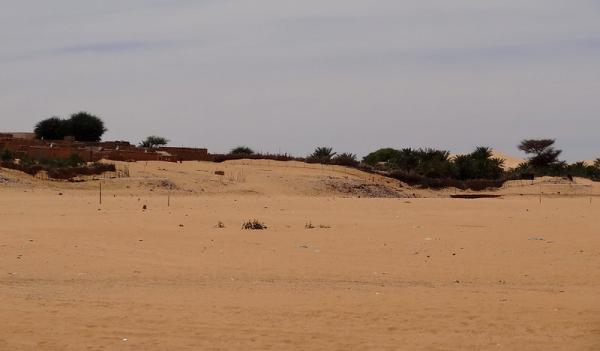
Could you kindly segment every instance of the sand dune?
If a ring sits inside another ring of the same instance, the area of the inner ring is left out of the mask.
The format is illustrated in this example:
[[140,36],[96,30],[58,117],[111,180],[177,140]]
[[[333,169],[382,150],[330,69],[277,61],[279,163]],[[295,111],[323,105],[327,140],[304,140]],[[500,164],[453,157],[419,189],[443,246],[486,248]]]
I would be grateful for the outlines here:
[[[507,184],[500,199],[460,200],[447,198],[454,191],[434,192],[413,189],[401,183],[343,168],[268,161],[238,161],[221,164],[198,162],[117,164],[130,170],[131,178],[103,179],[103,202],[99,205],[99,182],[65,183],[42,181],[2,169],[0,184],[0,350],[8,350],[406,350],[594,350],[600,348],[600,224],[597,220],[600,202],[598,185],[578,179],[574,184],[551,178]],[[264,231],[242,231],[242,222],[253,217],[269,226]],[[395,192],[398,198],[372,198]]]
[[518,157],[506,154],[496,150],[493,150],[493,157],[502,159],[505,161],[504,164],[504,168],[507,169],[511,169],[515,168],[526,161],[526,159],[522,157]]

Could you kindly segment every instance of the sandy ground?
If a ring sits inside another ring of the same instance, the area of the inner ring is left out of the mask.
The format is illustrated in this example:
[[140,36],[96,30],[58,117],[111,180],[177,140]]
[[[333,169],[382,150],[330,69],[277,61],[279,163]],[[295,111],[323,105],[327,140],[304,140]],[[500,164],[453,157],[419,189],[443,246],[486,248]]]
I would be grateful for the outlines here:
[[[150,163],[129,164],[130,178],[103,180],[103,202],[99,205],[97,181],[73,184],[41,181],[3,170],[0,176],[0,350],[490,350],[599,350],[600,346],[600,202],[598,186],[580,181],[574,185],[548,179],[534,183],[512,184],[498,193],[506,195],[498,199],[463,200],[447,198],[450,191],[432,194],[354,171],[289,163],[241,161],[219,165],[195,162],[182,164]],[[253,217],[267,224],[268,230],[241,231],[242,222]],[[399,195],[395,198],[368,198],[383,187]],[[225,176],[214,175],[215,170],[225,170]],[[540,204],[538,188],[545,193]],[[304,228],[309,221],[315,229]],[[226,228],[216,228],[220,220]]]

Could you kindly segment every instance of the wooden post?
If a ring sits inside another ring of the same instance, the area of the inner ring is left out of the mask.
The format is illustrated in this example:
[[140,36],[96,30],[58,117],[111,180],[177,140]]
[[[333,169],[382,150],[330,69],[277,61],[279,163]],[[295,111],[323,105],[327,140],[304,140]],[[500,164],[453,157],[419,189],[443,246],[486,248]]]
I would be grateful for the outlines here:
[[99,203],[101,206],[102,202],[102,181],[100,181],[99,184]]

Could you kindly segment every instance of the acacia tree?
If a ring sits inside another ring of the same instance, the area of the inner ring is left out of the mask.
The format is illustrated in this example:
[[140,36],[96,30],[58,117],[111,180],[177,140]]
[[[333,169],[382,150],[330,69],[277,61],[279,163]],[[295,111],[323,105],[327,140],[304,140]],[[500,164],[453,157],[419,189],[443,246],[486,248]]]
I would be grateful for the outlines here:
[[38,139],[52,140],[61,140],[70,134],[69,125],[68,121],[57,117],[52,117],[41,121],[37,123],[34,129],[34,133]]
[[230,151],[230,155],[252,155],[256,153],[250,148],[246,146],[239,146],[234,148]]
[[102,135],[107,131],[102,120],[98,117],[85,112],[78,112],[80,113],[73,114],[69,120],[69,125],[72,136],[78,141],[96,142],[101,140]]
[[401,151],[391,148],[383,148],[375,151],[369,154],[363,158],[363,162],[369,165],[374,166],[381,162],[388,162],[397,157],[401,152]]
[[152,135],[154,136],[149,136],[144,140],[140,143],[140,147],[149,148],[155,148],[161,146],[167,145],[169,141],[169,140],[163,137]]
[[68,136],[72,136],[77,141],[95,142],[100,141],[102,136],[106,131],[103,121],[98,117],[85,112],[80,112],[72,115],[69,119],[62,119],[58,117],[53,117],[43,120],[36,124],[34,131],[38,139],[55,140],[61,140]]
[[529,155],[531,155],[528,160],[529,165],[535,168],[545,168],[556,165],[561,163],[558,158],[562,151],[554,148],[555,139],[527,139],[522,141],[518,147],[519,149]]

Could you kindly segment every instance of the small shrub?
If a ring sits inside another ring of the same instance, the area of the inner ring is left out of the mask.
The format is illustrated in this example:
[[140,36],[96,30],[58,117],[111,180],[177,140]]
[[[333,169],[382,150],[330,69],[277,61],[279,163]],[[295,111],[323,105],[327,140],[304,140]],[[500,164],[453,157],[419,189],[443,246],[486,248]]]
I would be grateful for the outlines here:
[[255,153],[252,149],[246,146],[240,146],[236,147],[230,151],[229,155],[254,155]]
[[221,228],[225,228],[225,226],[223,222],[219,221],[215,227],[218,228],[223,229]]
[[315,228],[311,222],[309,222],[305,224],[305,229],[313,229]]
[[1,161],[6,162],[11,162],[14,160],[14,156],[10,150],[6,149],[4,149],[1,154],[0,157]]
[[231,160],[249,159],[256,160],[264,160],[287,161],[298,161],[303,162],[306,160],[303,158],[294,157],[288,154],[256,154],[245,155],[245,154],[212,154],[212,161],[216,163],[220,163]]
[[163,137],[159,136],[151,135],[153,136],[149,136],[139,144],[140,147],[147,148],[155,148],[161,146],[167,145],[169,142],[169,140]]
[[252,220],[250,220],[244,223],[243,222],[242,229],[247,230],[262,230],[267,229],[267,227],[264,223],[260,222],[256,219]]

